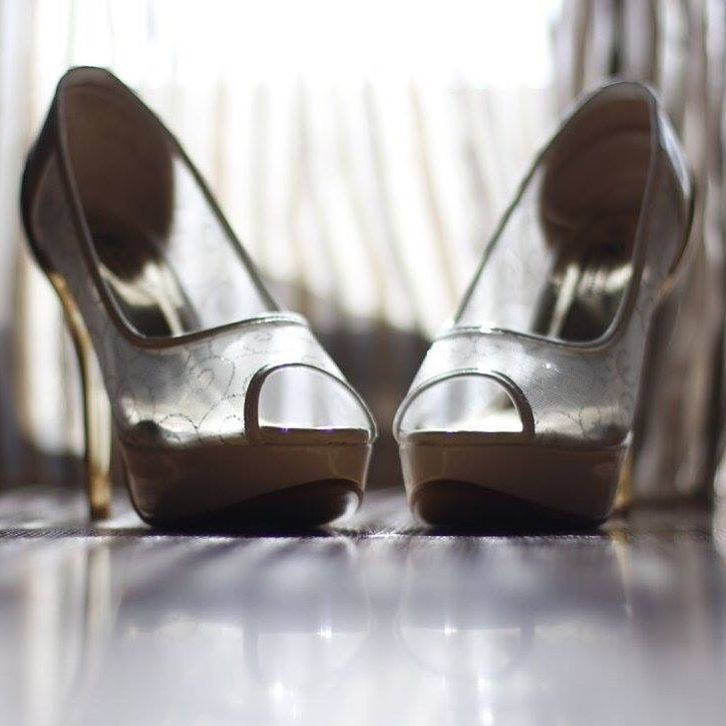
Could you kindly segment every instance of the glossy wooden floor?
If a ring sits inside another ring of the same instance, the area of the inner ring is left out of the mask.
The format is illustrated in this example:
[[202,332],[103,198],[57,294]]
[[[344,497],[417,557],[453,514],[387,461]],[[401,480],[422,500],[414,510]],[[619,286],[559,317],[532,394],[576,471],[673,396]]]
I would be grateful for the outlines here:
[[100,528],[85,525],[81,501],[53,492],[30,490],[0,498],[0,723],[5,724],[438,724],[594,725],[601,724],[722,724],[726,722],[726,532],[719,515],[695,510],[644,512],[592,534],[525,536],[445,536],[414,528],[398,493],[374,492],[363,509],[345,528],[307,535],[183,536],[156,534],[144,528],[122,502],[120,516]]

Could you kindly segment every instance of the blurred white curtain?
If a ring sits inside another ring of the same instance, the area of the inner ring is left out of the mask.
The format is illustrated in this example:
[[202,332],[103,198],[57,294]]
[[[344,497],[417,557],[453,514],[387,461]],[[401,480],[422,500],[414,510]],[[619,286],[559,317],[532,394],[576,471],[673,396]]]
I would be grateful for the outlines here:
[[[495,222],[536,148],[552,129],[556,119],[551,35],[559,10],[559,0],[531,0],[520,3],[333,2],[328,0],[254,2],[149,0],[0,0],[3,16],[0,52],[4,117],[3,138],[10,150],[2,161],[2,224],[13,231],[3,241],[1,270],[6,291],[2,447],[9,477],[23,480],[69,476],[62,453],[78,451],[80,438],[75,367],[52,292],[23,250],[17,218],[17,193],[22,157],[36,132],[58,79],[68,66],[86,64],[109,66],[161,115],[200,167],[241,239],[287,304],[307,314],[320,332],[382,330],[384,335],[429,335],[452,312]],[[420,345],[397,383],[380,395],[351,371],[345,371],[374,398],[373,405],[384,419],[389,418],[419,361]],[[395,359],[395,346],[383,347]],[[357,369],[366,378],[365,360]]]
[[[647,416],[639,422],[631,486],[640,498],[699,493],[708,489],[720,444],[724,269],[723,136],[724,7],[722,0],[523,0],[507,3],[436,2],[352,2],[276,0],[261,2],[154,0],[0,0],[0,219],[4,233],[0,251],[2,356],[0,416],[0,449],[4,481],[54,480],[77,477],[76,454],[81,437],[75,365],[52,293],[25,253],[17,215],[17,195],[23,157],[38,127],[59,76],[72,64],[109,66],[163,117],[201,168],[232,224],[285,304],[306,313],[381,420],[383,432],[420,359],[427,338],[452,311],[499,216],[539,144],[550,134],[562,109],[580,93],[615,75],[647,80],[659,88],[687,148],[700,192],[696,229],[699,245],[691,272],[658,321],[660,360],[645,388]],[[395,447],[384,435],[377,449],[390,448],[390,467],[396,467]]]

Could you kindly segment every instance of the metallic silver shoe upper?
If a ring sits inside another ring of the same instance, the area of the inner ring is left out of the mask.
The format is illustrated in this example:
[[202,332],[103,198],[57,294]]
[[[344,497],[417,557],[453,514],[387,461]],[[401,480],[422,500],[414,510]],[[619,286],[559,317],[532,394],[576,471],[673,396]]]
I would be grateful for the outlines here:
[[[155,116],[110,73],[96,68],[73,69],[61,80],[45,128],[31,156],[38,177],[28,204],[37,255],[50,274],[71,293],[94,345],[120,437],[136,444],[186,446],[206,442],[282,440],[304,444],[306,434],[323,435],[340,442],[374,439],[375,425],[370,412],[314,336],[302,316],[278,310],[185,154]],[[200,252],[210,259],[208,265],[198,266]]]
[[685,251],[691,220],[693,189],[683,153],[653,91],[639,83],[619,82],[607,85],[587,98],[571,113],[537,159],[483,255],[483,259],[451,325],[436,337],[397,414],[393,429],[400,441],[414,436],[485,435],[493,440],[557,442],[578,445],[619,445],[627,443],[633,425],[651,318]]

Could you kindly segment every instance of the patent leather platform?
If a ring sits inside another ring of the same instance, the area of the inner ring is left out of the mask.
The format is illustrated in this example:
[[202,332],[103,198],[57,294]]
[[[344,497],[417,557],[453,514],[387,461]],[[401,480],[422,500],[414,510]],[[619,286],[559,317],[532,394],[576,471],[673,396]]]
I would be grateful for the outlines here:
[[277,308],[188,157],[154,114],[110,72],[96,68],[75,68],[61,79],[42,131],[29,156],[23,180],[22,211],[27,234],[36,257],[60,297],[78,354],[84,387],[88,497],[93,516],[106,516],[110,505],[109,458],[112,439],[119,448],[133,505],[145,521],[157,525],[292,523],[310,525],[326,523],[355,508],[362,495],[375,425],[368,409],[315,338],[303,317]]
[[435,339],[399,411],[394,425],[410,504],[425,521],[440,524],[463,523],[474,525],[502,515],[521,522],[546,517],[580,525],[599,522],[611,512],[618,485],[626,471],[642,376],[647,375],[649,331],[654,314],[685,262],[692,216],[693,190],[682,150],[653,91],[638,83],[616,82],[590,95],[572,112],[536,160],[488,247],[452,324]]

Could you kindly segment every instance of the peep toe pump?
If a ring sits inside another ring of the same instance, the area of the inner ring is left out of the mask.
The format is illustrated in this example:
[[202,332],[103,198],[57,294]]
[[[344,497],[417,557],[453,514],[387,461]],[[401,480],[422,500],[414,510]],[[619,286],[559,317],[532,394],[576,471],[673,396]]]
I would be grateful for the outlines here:
[[437,524],[526,523],[546,517],[567,522],[596,523],[610,514],[619,483],[624,474],[638,407],[640,383],[648,368],[648,337],[654,314],[686,260],[693,205],[692,185],[681,147],[655,95],[648,87],[632,82],[614,82],[591,95],[572,112],[536,160],[483,255],[482,261],[451,325],[434,340],[394,421],[410,505],[426,521]]
[[105,69],[73,68],[60,80],[44,126],[28,158],[22,185],[22,216],[31,248],[61,300],[78,355],[84,392],[88,500],[93,517],[108,515],[110,504],[109,452],[113,440],[120,451],[130,497],[141,518],[152,524],[293,522],[315,525],[331,521],[354,507],[362,496],[375,425],[368,409],[315,338],[303,317],[278,309],[185,152],[158,119],[126,86]]

